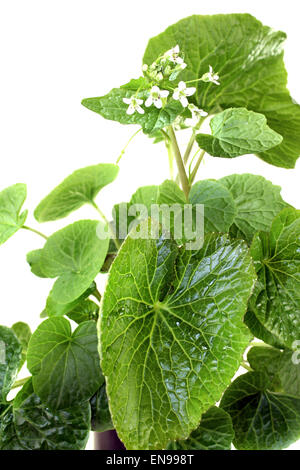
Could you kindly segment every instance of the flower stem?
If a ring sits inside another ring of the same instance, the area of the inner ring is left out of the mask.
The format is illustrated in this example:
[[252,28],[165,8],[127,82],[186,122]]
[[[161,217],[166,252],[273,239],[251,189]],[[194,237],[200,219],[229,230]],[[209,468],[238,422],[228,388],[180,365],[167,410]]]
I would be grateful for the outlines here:
[[137,130],[130,138],[127,142],[123,149],[122,150],[117,160],[116,159],[116,164],[118,164],[125,152],[128,146],[133,139],[142,129],[143,128],[141,128]]
[[205,154],[205,152],[206,151],[202,150],[200,155],[193,170],[191,174],[190,180],[190,184],[192,184],[193,183],[195,178],[197,174],[197,172]]
[[169,136],[171,140],[172,147],[178,170],[181,183],[182,187],[183,190],[187,200],[189,195],[190,187],[187,175],[185,169],[181,154],[178,145],[176,137],[174,130],[172,126],[169,126]]
[[184,154],[183,160],[185,165],[187,164],[191,152],[195,141],[195,138],[196,132],[194,128],[193,131],[187,146],[186,150]]
[[113,228],[111,224],[108,220],[104,214],[98,206],[94,201],[92,201],[92,205],[96,210],[101,217],[102,219],[107,225],[109,229],[111,236],[111,237],[114,242],[117,249],[119,250],[120,246],[121,246],[115,235]]
[[23,225],[22,228],[26,230],[30,231],[36,234],[37,234],[46,240],[48,239],[48,237],[39,231],[28,226]]

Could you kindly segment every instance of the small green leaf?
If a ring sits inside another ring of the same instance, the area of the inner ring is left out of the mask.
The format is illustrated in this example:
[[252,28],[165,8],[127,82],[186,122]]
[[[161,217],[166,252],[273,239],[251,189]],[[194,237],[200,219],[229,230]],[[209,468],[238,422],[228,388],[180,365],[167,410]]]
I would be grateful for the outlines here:
[[59,410],[54,412],[44,405],[39,398],[34,392],[31,380],[28,380],[16,397],[13,406],[13,418],[15,434],[19,444],[27,450],[84,450],[89,436],[90,422],[90,408],[89,403],[85,403],[70,409]]
[[77,298],[73,301],[68,303],[62,303],[64,304],[58,302],[54,299],[51,291],[47,298],[45,311],[47,316],[51,317],[54,316],[60,316],[67,315],[77,307],[81,303],[86,299],[94,292],[96,287],[96,283],[92,282],[88,289],[81,294],[81,296]]
[[235,380],[226,391],[222,398],[220,406],[230,415],[232,419],[235,436],[233,443],[238,450],[277,450],[286,448],[295,441],[300,438],[300,399],[286,394],[271,392],[268,388],[270,383],[266,374],[262,372],[248,372]]
[[300,242],[300,212],[292,208],[285,208],[273,221],[269,234],[257,233],[253,239],[250,251],[255,263],[258,279],[252,296],[249,303],[250,309],[266,329],[276,337],[281,344],[288,348],[293,349],[293,343],[299,339],[300,335],[300,252],[299,248]]
[[198,145],[212,156],[218,157],[231,158],[247,154],[263,152],[282,143],[282,137],[277,133],[268,127],[266,118],[264,115],[250,111],[245,108],[229,108],[213,117],[210,124],[212,135],[204,134],[197,134],[196,139]]
[[109,242],[109,238],[101,238],[98,234],[104,234],[105,230],[104,224],[98,221],[86,220],[81,220],[58,231],[48,238],[40,255],[40,267],[45,276],[49,278],[57,278],[50,295],[55,302],[62,304],[68,304],[79,298],[90,286],[96,276],[99,272],[105,259],[107,253]]
[[95,394],[90,401],[92,414],[91,423],[91,430],[98,432],[102,432],[114,429],[114,426],[112,422],[110,413],[109,408],[108,400],[106,392],[106,387],[105,382]]
[[21,361],[21,355],[22,349],[21,345],[14,332],[9,328],[5,326],[0,326],[0,404],[6,402],[6,397],[15,381],[19,368]]
[[83,300],[74,307],[71,311],[67,313],[68,318],[77,323],[78,324],[91,320],[97,320],[99,311],[99,307],[96,303],[91,300],[87,299],[86,299],[84,300]]
[[144,110],[144,115],[137,112],[130,115],[126,113],[128,105],[123,102],[123,99],[129,98],[137,93],[137,97],[145,101],[149,95],[149,85],[143,77],[136,80],[132,80],[127,84],[119,88],[113,88],[107,95],[94,98],[89,98],[82,100],[83,106],[99,114],[105,118],[119,122],[123,124],[136,124],[140,125],[146,134],[154,134],[159,130],[170,125],[183,110],[182,106],[179,102],[172,99],[161,109],[157,109],[154,105],[148,108],[142,104],[141,106]]
[[42,249],[36,249],[38,250],[33,250],[27,253],[26,258],[27,262],[29,265],[32,273],[37,276],[42,278],[46,278],[48,276],[45,276],[41,269],[41,265],[40,261],[41,259]]
[[227,188],[231,193],[235,203],[237,212],[234,223],[243,235],[246,240],[251,242],[253,236],[258,230],[267,231],[270,229],[274,217],[283,209],[288,206],[280,196],[281,188],[272,184],[272,183],[261,176],[249,174],[233,174],[220,179],[219,182]]
[[23,322],[16,322],[11,328],[15,334],[19,341],[22,347],[21,360],[19,367],[20,370],[26,360],[28,345],[31,335],[32,335],[30,327],[25,323]]
[[20,183],[9,187],[0,192],[0,245],[4,243],[7,240],[23,226],[27,217],[27,210],[20,214],[20,212],[26,198],[27,192],[26,185]]
[[[255,275],[245,242],[237,241],[231,242],[227,236],[210,235],[206,239],[204,247],[198,251],[179,249],[173,241],[162,236],[158,239],[132,239],[129,234],[111,268],[103,300],[99,326],[102,366],[106,378],[107,389],[113,421],[119,435],[127,449],[160,449],[167,445],[168,441],[187,438],[192,430],[197,426],[203,413],[218,400],[239,366],[242,354],[249,340],[248,332],[242,322],[248,298],[253,287]],[[147,230],[147,220],[141,224],[141,230]]]
[[234,437],[234,433],[230,416],[222,409],[215,406],[210,408],[207,412],[202,415],[199,427],[194,431],[191,434],[187,440],[179,441],[169,444],[168,449],[173,450],[230,450],[232,441]]
[[101,189],[110,183],[114,181],[117,176],[119,169],[118,165],[110,164],[99,164],[77,170],[69,176],[47,196],[42,200],[35,210],[34,215],[38,222],[43,222],[56,220],[66,216],[86,203],[92,203]]
[[189,202],[194,205],[197,204],[204,204],[204,226],[205,232],[228,232],[234,220],[236,213],[235,203],[230,191],[218,182],[211,180],[204,180],[198,182],[192,186],[189,196]]
[[36,393],[51,409],[70,408],[90,399],[91,397],[104,381],[99,362],[96,326],[94,321],[82,322],[72,334],[69,321],[60,317],[55,317],[44,321],[33,334],[29,343],[27,358],[28,368],[33,376],[33,386]]
[[169,27],[163,32],[149,41],[144,57],[144,63],[150,65],[163,53],[178,44],[184,55],[184,62],[188,65],[182,72],[178,80],[188,81],[198,79],[209,70],[209,64],[219,75],[220,86],[200,81],[195,82],[196,92],[190,99],[197,106],[212,114],[233,107],[245,107],[249,110],[265,115],[270,128],[282,135],[283,139],[281,144],[269,150],[259,152],[258,156],[268,163],[285,168],[293,168],[300,153],[300,107],[291,97],[287,89],[287,75],[283,60],[283,43],[286,38],[285,33],[266,27],[250,14],[194,15],[183,19]]

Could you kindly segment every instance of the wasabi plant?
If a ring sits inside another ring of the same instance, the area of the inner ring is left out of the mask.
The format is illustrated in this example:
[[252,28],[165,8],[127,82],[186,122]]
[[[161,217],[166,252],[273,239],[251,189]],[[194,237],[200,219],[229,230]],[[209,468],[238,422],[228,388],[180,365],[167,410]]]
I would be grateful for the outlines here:
[[[166,148],[171,176],[159,185],[138,188],[129,202],[121,202],[114,207],[112,216],[105,216],[95,201],[100,190],[117,179],[119,158],[116,164],[102,163],[75,171],[41,201],[33,213],[40,224],[62,218],[87,203],[95,208],[95,220],[80,220],[47,237],[37,230],[26,225],[27,210],[22,209],[26,196],[26,186],[19,183],[0,192],[0,244],[22,229],[30,230],[45,239],[43,247],[26,254],[33,275],[55,280],[45,304],[41,324],[33,334],[23,321],[10,327],[0,326],[0,449],[84,449],[91,429],[100,432],[114,429],[127,449],[230,449],[232,444],[240,450],[283,449],[300,437],[300,212],[282,199],[279,187],[257,174],[235,174],[218,179],[201,179],[200,165],[205,153],[212,158],[233,158],[252,153],[269,164],[284,168],[293,168],[300,152],[300,108],[288,93],[282,46],[286,36],[265,26],[247,13],[209,16],[193,16],[180,21],[149,41],[143,60],[141,76],[100,97],[84,99],[82,105],[106,118],[125,124],[133,124],[156,144]],[[191,134],[186,150],[179,149],[177,135],[186,132]],[[18,380],[18,374],[25,361],[31,377]],[[106,290],[100,293],[97,288],[97,278],[106,275]],[[209,119],[211,134],[203,133],[200,126]],[[13,400],[8,397],[8,392],[22,386]],[[246,371],[234,379],[240,366]]]

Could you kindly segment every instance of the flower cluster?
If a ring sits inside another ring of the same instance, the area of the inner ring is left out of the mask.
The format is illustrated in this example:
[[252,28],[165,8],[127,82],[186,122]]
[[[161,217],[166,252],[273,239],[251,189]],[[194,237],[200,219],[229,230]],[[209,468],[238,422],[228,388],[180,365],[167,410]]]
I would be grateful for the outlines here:
[[[123,98],[123,102],[129,105],[126,114],[131,115],[135,112],[141,114],[145,114],[145,110],[140,106],[144,103],[147,108],[153,105],[158,109],[163,108],[167,103],[170,91],[162,89],[157,84],[163,80],[165,84],[166,79],[170,82],[174,80],[181,71],[187,66],[180,51],[179,44],[174,47],[167,51],[149,66],[145,63],[142,68],[144,74],[146,78],[151,84],[151,88],[148,92],[148,96],[145,101],[137,96],[139,89],[135,94],[129,98]],[[196,87],[188,87],[187,83],[199,81],[210,82],[220,86],[219,75],[213,71],[213,67],[209,66],[209,71],[200,78],[189,82],[180,81],[175,89],[170,87],[172,94],[172,98],[180,102],[183,108],[188,108],[192,115],[191,119],[186,119],[186,125],[195,127],[201,118],[207,116],[207,113],[193,104],[189,103],[188,98],[196,92]],[[170,86],[164,85],[168,88]]]

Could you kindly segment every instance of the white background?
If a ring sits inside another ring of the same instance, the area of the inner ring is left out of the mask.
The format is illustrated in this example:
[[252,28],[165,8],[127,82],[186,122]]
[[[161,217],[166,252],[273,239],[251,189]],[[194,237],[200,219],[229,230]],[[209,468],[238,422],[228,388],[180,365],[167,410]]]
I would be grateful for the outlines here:
[[[102,162],[115,162],[121,150],[135,128],[105,120],[81,106],[81,98],[99,96],[139,75],[143,53],[149,38],[161,32],[169,25],[190,14],[207,14],[248,12],[275,29],[280,29],[288,33],[285,51],[285,61],[289,73],[288,86],[294,98],[300,102],[299,67],[299,13],[296,1],[238,0],[196,0],[111,1],[89,0],[0,0],[0,159],[0,189],[21,181],[28,185],[28,197],[24,207],[31,211],[26,223],[48,234],[79,218],[98,218],[91,208],[85,207],[62,221],[38,225],[31,214],[41,198],[75,169]],[[42,246],[43,242],[38,236],[22,230],[0,248],[0,323],[9,326],[21,319],[35,328],[40,321],[39,316],[53,281],[36,278],[31,273],[25,261],[26,252]],[[168,177],[168,160],[162,145],[154,145],[140,133],[129,147],[121,162],[120,174],[116,182],[102,191],[96,201],[108,216],[114,203],[127,200],[139,185],[158,184]],[[199,178],[218,178],[227,174],[249,172],[262,175],[282,186],[283,198],[296,207],[300,207],[300,162],[293,171],[270,166],[251,155],[229,160],[207,157],[199,172]]]

